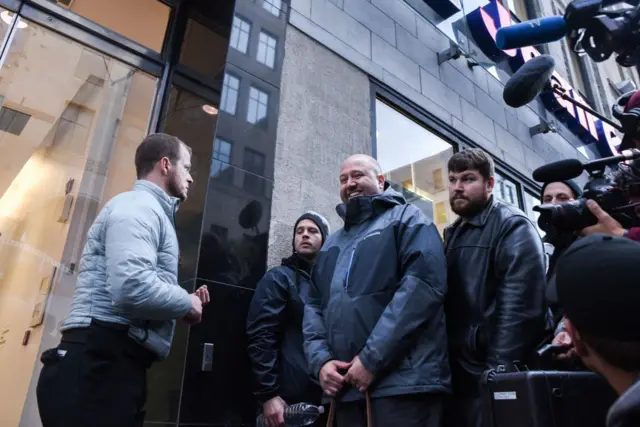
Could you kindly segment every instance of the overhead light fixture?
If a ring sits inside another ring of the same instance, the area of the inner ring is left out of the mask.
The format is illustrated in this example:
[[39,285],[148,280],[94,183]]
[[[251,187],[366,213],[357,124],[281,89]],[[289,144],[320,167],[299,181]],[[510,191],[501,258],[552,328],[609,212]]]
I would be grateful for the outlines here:
[[[5,10],[5,11],[0,12],[0,19],[8,25],[11,25],[15,17],[15,14]],[[17,24],[18,29],[23,29],[27,27],[28,25],[24,20],[20,19],[19,20]]]
[[202,110],[206,113],[210,115],[217,115],[218,113],[218,109],[211,105],[205,104],[202,106]]

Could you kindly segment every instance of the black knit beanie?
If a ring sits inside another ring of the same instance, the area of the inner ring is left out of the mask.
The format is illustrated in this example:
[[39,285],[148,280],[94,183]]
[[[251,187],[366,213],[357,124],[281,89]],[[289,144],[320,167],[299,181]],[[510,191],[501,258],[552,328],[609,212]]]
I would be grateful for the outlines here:
[[[562,180],[560,181],[553,181],[556,182],[560,182],[566,185],[571,189],[573,193],[574,199],[577,199],[582,196],[582,190],[577,183],[573,180]],[[548,182],[543,184],[540,195],[540,200],[542,201],[544,197],[544,192],[547,186],[553,182]]]
[[295,252],[295,235],[298,224],[303,220],[308,219],[314,222],[317,226],[321,234],[323,245],[330,232],[330,227],[328,221],[321,215],[315,212],[311,211],[307,211],[302,215],[298,218],[294,225],[293,247]]

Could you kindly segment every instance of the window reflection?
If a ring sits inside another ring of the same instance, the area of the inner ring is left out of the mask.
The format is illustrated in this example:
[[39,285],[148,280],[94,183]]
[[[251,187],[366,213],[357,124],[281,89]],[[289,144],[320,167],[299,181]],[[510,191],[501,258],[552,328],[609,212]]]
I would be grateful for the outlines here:
[[265,157],[263,154],[249,148],[245,148],[243,160],[243,168],[250,173],[245,175],[243,187],[246,190],[259,195],[264,192],[264,181],[261,177],[264,175],[265,169]]
[[226,112],[233,115],[236,113],[240,80],[236,77],[227,73],[224,77],[222,94],[221,109]]
[[[233,10],[235,2],[216,2],[202,0],[183,2],[184,7],[188,8],[189,17],[184,37],[180,51],[180,63],[210,80],[221,82],[223,78],[228,48],[231,43],[230,34],[234,32],[234,18]],[[233,46],[237,46],[240,51],[246,53],[248,49],[248,34],[245,39],[244,30],[247,30],[247,26],[240,23]],[[249,27],[248,32],[250,32],[250,25],[247,20]]]
[[257,61],[265,65],[270,68],[274,68],[277,41],[275,38],[264,32],[261,32],[259,38],[258,50],[257,55]]
[[263,0],[263,8],[268,11],[272,14],[278,17],[282,8],[282,0]]
[[243,53],[247,52],[248,45],[250,37],[251,25],[246,21],[234,15],[232,29],[230,37],[230,46],[239,51]]
[[250,123],[255,124],[259,122],[267,117],[268,98],[268,94],[252,86],[249,93],[249,100],[247,114],[247,121]]
[[[192,174],[194,181],[189,191],[189,197],[181,204],[176,216],[176,227],[180,250],[179,271],[178,278],[181,284],[189,291],[193,290],[199,250],[199,244],[209,177],[214,137],[217,124],[217,115],[206,111],[214,111],[218,104],[216,99],[204,99],[197,94],[178,87],[172,87],[166,113],[162,118],[161,131],[177,136],[192,148]],[[173,346],[168,360],[153,366],[148,374],[149,394],[146,405],[147,419],[160,420],[176,420],[186,356],[186,342],[188,338],[188,328],[184,323],[178,322]],[[214,109],[205,109],[204,106],[214,106]]]
[[453,146],[400,112],[381,101],[376,100],[376,123],[377,157],[383,172],[394,188],[400,190],[408,201],[419,207],[428,217],[432,219],[441,233],[447,225],[451,224],[456,218],[449,203],[447,172],[447,162],[453,154]]
[[111,0],[107,1],[101,0],[78,0],[63,2],[68,4],[65,8],[106,28],[122,35],[157,52],[161,51],[164,38],[170,14],[170,7],[158,0]]
[[514,182],[504,177],[497,173],[495,173],[495,184],[493,192],[494,197],[498,200],[515,207],[520,208],[519,204],[518,195],[517,184]]
[[226,182],[232,182],[233,178],[233,171],[229,168],[231,164],[232,148],[232,144],[230,141],[219,138],[215,138],[214,150],[212,158],[211,177],[216,177]]

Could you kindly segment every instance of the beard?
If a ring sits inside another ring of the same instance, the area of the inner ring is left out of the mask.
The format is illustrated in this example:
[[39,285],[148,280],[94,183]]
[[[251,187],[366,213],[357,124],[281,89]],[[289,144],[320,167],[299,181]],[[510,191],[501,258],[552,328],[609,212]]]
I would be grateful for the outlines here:
[[[483,211],[488,201],[486,198],[474,199],[469,198],[465,197],[459,196],[453,199],[450,199],[450,206],[454,213],[461,217],[466,218],[470,218]],[[455,202],[458,200],[463,200],[467,201],[466,205],[463,207],[456,206]]]
[[169,181],[167,187],[168,192],[169,196],[178,198],[182,201],[186,200],[186,194],[179,183],[178,175],[174,170],[169,178]]

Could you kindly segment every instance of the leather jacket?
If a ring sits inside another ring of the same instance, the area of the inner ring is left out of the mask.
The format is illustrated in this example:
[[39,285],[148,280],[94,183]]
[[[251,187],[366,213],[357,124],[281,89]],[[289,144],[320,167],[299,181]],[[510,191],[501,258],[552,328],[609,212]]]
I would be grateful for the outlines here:
[[542,241],[534,225],[521,210],[497,201],[492,196],[485,209],[465,223],[460,218],[444,231],[444,237],[448,268],[448,294],[445,303],[454,393],[467,391],[474,393],[477,389],[478,381],[483,371],[505,365],[508,370],[514,361],[525,362],[531,355],[543,335],[545,310],[545,257]]

